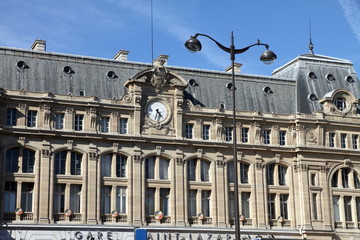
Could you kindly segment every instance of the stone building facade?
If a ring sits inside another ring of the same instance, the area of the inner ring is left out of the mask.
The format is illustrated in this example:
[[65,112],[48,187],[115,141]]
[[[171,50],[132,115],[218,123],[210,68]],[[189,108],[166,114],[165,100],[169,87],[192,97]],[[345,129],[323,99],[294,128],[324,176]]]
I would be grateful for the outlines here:
[[235,133],[238,140],[238,160],[241,236],[246,239],[360,239],[360,178],[359,152],[360,119],[358,103],[360,96],[360,83],[350,61],[313,54],[302,55],[275,71],[271,77],[236,73],[237,91],[237,132],[233,132],[231,93],[225,86],[231,81],[231,74],[223,72],[167,66],[167,55],[162,55],[152,64],[132,62],[127,59],[127,51],[121,50],[113,60],[46,52],[45,41],[37,40],[29,50],[0,47],[0,132],[0,223],[0,236],[5,239],[134,239],[136,229],[144,229],[150,239],[234,239],[234,171],[232,141]]

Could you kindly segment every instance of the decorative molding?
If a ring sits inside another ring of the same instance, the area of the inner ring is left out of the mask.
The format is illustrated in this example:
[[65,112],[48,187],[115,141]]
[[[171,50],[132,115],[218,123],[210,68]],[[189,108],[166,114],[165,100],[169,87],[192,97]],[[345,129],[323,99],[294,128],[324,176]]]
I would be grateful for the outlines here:
[[98,154],[95,152],[89,152],[89,159],[92,161],[98,160],[97,159]]
[[156,146],[156,155],[160,156],[162,151],[162,146]]
[[184,162],[183,158],[179,157],[175,158],[175,159],[178,166],[182,166]]
[[24,147],[25,143],[26,138],[24,137],[19,137],[18,142],[22,147],[23,145]]
[[73,148],[73,140],[67,140],[67,148],[68,150],[72,150]]
[[222,168],[223,166],[224,168],[224,161],[222,160],[216,160],[217,166],[218,167]]
[[275,162],[278,163],[280,163],[281,159],[282,159],[281,154],[275,154],[274,159],[275,157]]
[[19,104],[18,107],[20,110],[26,110],[27,106],[26,104]]
[[255,166],[257,170],[262,170],[264,166],[265,165],[261,162],[257,162],[256,161]]
[[113,149],[113,153],[117,153],[118,152],[119,144],[120,143],[113,143],[113,147],[112,145]]
[[74,109],[72,108],[66,108],[66,113],[71,114],[75,113],[74,112]]
[[47,149],[43,149],[41,150],[42,158],[49,158],[51,155],[51,150]]
[[133,155],[133,159],[135,163],[141,163],[142,159],[143,158],[139,155]]
[[197,149],[197,152],[198,158],[203,158],[203,149]]

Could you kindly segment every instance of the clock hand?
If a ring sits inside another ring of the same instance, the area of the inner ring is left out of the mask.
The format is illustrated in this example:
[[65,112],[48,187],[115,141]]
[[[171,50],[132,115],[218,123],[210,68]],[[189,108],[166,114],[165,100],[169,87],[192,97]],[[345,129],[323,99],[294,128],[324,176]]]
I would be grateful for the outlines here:
[[162,116],[160,111],[158,110],[160,109],[156,109],[156,112],[155,119],[156,119],[158,115],[159,117],[157,120],[157,121],[161,120],[159,119],[164,117]]

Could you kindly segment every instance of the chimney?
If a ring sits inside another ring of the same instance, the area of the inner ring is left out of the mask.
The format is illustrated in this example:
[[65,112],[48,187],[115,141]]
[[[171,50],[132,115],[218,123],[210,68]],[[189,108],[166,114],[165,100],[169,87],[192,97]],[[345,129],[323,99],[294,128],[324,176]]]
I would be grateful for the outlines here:
[[46,51],[46,41],[44,40],[38,39],[36,40],[35,40],[31,47],[33,49],[31,50],[38,51]]
[[[234,70],[235,74],[238,73],[240,73],[240,69],[242,65],[243,64],[238,63],[234,63]],[[233,72],[232,71],[232,66],[230,66],[226,68],[225,71],[229,73]]]
[[166,66],[168,62],[169,56],[170,55],[161,54],[153,61],[157,61],[160,60],[164,62],[164,64],[162,65]]
[[123,61],[127,61],[128,59],[128,57],[129,51],[123,50],[123,49],[119,51],[114,57],[115,60]]

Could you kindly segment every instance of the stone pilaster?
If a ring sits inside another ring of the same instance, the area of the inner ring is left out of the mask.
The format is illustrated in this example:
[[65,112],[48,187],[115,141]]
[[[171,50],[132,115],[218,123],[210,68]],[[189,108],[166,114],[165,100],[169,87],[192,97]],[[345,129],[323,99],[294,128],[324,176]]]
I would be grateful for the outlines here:
[[176,193],[171,196],[175,198],[174,199],[173,203],[175,204],[176,218],[176,225],[179,226],[185,226],[186,219],[185,216],[185,206],[186,206],[185,202],[187,198],[185,198],[185,186],[184,186],[186,181],[184,181],[185,177],[184,172],[185,171],[184,167],[184,163],[183,154],[179,152],[178,151],[176,159],[175,160],[175,177],[172,179],[175,179],[174,183],[175,187],[175,192]]
[[97,210],[96,212],[97,206],[97,168],[98,162],[97,160],[98,156],[95,148],[91,148],[89,153],[88,154],[88,175],[86,176],[89,176],[87,181],[88,187],[88,197],[87,195],[88,213],[87,220],[88,224],[97,224]]
[[48,145],[43,145],[43,149],[41,150],[40,163],[39,163],[41,171],[40,177],[39,190],[39,222],[42,223],[49,223],[50,221],[49,215],[50,215],[49,211],[50,199],[51,196],[49,195],[50,189],[50,178],[51,172],[50,161],[51,153],[50,146]]

